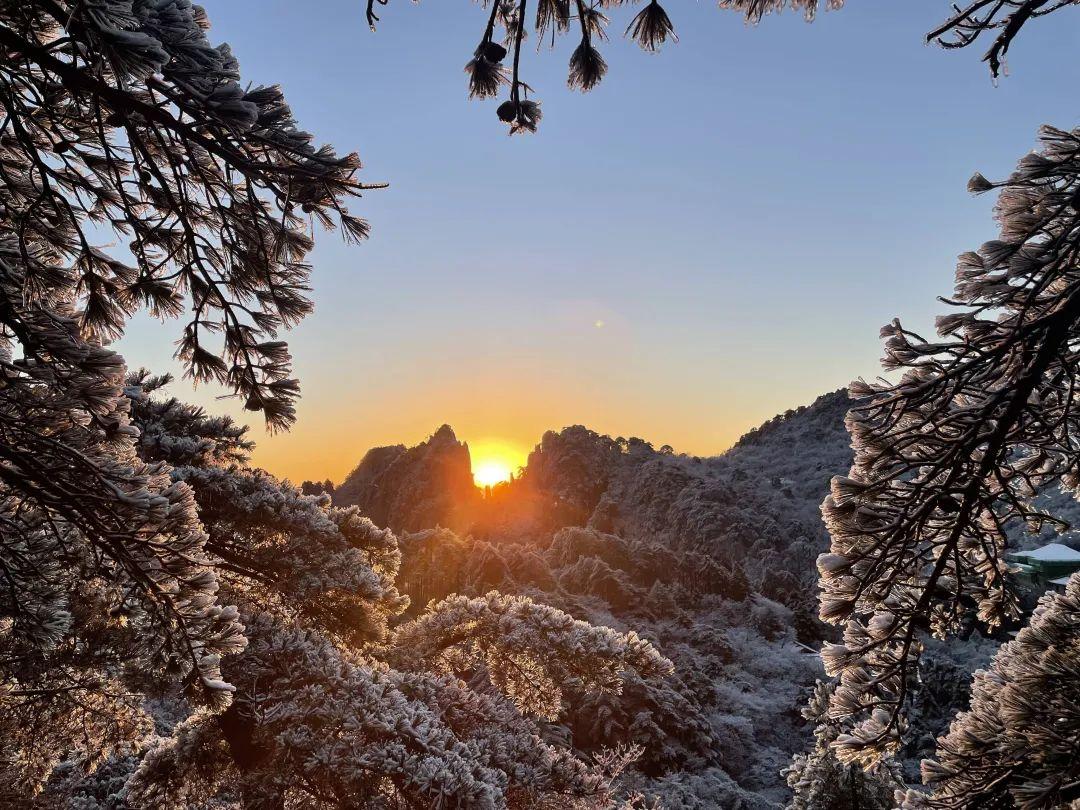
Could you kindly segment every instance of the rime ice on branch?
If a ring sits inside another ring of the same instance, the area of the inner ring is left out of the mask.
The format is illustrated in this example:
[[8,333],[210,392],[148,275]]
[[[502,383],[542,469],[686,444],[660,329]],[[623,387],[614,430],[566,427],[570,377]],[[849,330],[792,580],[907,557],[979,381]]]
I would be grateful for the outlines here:
[[1001,236],[959,259],[953,312],[938,319],[939,340],[927,341],[896,322],[885,328],[886,368],[900,373],[896,383],[853,384],[852,395],[861,400],[848,417],[856,458],[849,477],[836,479],[822,510],[834,542],[831,552],[820,557],[822,618],[845,627],[843,641],[823,650],[828,671],[839,678],[829,716],[848,719],[849,729],[836,740],[841,759],[869,763],[897,748],[905,727],[904,712],[924,631],[946,637],[974,618],[992,626],[1017,613],[1016,598],[1005,576],[1004,554],[1010,525],[1026,522],[1035,529],[1056,520],[1032,506],[1034,493],[1055,481],[1074,491],[1079,483],[1076,340],[1080,330],[1080,133],[1046,128],[1042,132],[1042,150],[1025,157],[1007,181],[993,184],[977,174],[970,183],[974,193],[1000,189],[996,211]]
[[[184,329],[178,354],[195,380],[216,380],[233,388],[249,409],[263,413],[272,429],[287,427],[293,420],[297,385],[290,377],[289,354],[276,333],[308,314],[306,255],[312,245],[308,220],[339,227],[348,240],[364,238],[368,225],[347,212],[345,201],[365,188],[354,178],[360,162],[355,154],[340,157],[299,129],[278,87],[241,87],[238,63],[227,45],[213,47],[205,36],[210,24],[201,9],[185,0],[112,0],[101,4],[32,0],[0,8],[0,44],[6,53],[0,68],[0,91],[4,117],[0,193],[0,227],[22,257],[23,288],[32,302],[45,291],[78,303],[82,332],[108,340],[120,334],[129,315],[142,305],[158,316],[179,316],[188,305],[193,313]],[[109,227],[124,239],[130,256],[111,255],[96,246],[93,225]]]
[[[509,125],[509,133],[535,132],[542,116],[540,103],[529,96],[535,91],[521,77],[522,46],[528,38],[530,26],[538,41],[537,49],[546,44],[553,45],[556,36],[572,33],[580,38],[568,64],[568,86],[586,92],[594,88],[606,75],[607,64],[595,44],[608,39],[606,28],[611,20],[605,12],[636,4],[635,0],[535,0],[535,12],[530,9],[529,0],[485,0],[481,5],[488,12],[480,41],[466,65],[470,98],[494,98],[508,86],[508,99],[497,108],[498,119]],[[674,24],[658,0],[646,0],[626,26],[624,33],[646,51],[655,52],[669,40],[677,41]],[[742,13],[748,22],[758,22],[765,14],[789,8],[802,11],[808,20],[814,19],[820,0],[720,0],[719,7]],[[367,20],[373,31],[379,19],[375,5],[387,6],[390,0],[367,0]],[[840,8],[844,0],[827,0],[827,8]],[[511,64],[509,68],[504,63],[509,57]]]
[[[0,403],[0,722],[6,742],[0,749],[2,790],[34,791],[64,751],[92,766],[115,741],[136,740],[149,721],[139,706],[143,695],[183,684],[192,700],[221,709],[232,690],[219,671],[221,657],[244,648],[237,609],[217,603],[220,563],[208,550],[190,486],[172,477],[168,464],[139,458],[129,417],[122,358],[102,345],[122,335],[128,317],[142,307],[163,318],[191,311],[177,353],[195,380],[219,379],[275,429],[291,424],[298,390],[279,331],[306,315],[308,216],[359,240],[367,226],[345,210],[344,201],[359,192],[356,156],[339,157],[298,129],[278,88],[241,88],[237,63],[227,46],[210,46],[204,12],[186,0],[27,1],[0,5]],[[122,238],[124,248],[109,253],[97,240]]]

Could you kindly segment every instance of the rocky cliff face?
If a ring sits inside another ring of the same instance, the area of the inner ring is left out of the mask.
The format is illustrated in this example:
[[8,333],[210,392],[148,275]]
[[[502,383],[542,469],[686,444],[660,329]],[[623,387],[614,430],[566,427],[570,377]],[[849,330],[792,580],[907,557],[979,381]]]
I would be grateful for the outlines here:
[[818,511],[830,475],[847,471],[851,458],[843,422],[847,396],[837,393],[777,418],[747,435],[729,452],[711,459],[680,455],[641,440],[606,437],[579,425],[543,434],[520,478],[482,493],[472,485],[467,448],[445,426],[417,448],[389,447],[372,450],[334,495],[336,503],[357,503],[375,522],[398,530],[403,558],[397,585],[413,600],[412,612],[451,593],[478,595],[492,590],[529,595],[590,622],[643,633],[676,662],[676,673],[662,683],[632,682],[618,695],[570,697],[570,708],[554,729],[579,751],[591,753],[619,744],[640,743],[645,751],[628,777],[630,785],[674,808],[719,807],[777,810],[789,799],[780,771],[809,738],[798,711],[820,670],[819,659],[807,651],[828,631],[817,621],[815,556],[827,546]]
[[342,506],[355,505],[365,508],[373,502],[373,496],[377,488],[376,481],[396,459],[406,452],[405,444],[371,448],[356,467],[334,491],[335,503]]
[[529,457],[523,476],[484,495],[472,483],[468,448],[444,425],[424,443],[409,449],[399,446],[372,449],[333,496],[338,505],[356,504],[378,524],[402,532],[417,532],[439,526],[495,543],[548,540],[563,527],[587,527],[636,541],[661,544],[674,551],[704,554],[727,566],[741,567],[755,590],[792,608],[801,635],[813,634],[816,620],[815,557],[828,545],[817,507],[827,493],[830,476],[847,472],[852,456],[843,420],[850,400],[841,390],[777,417],[745,435],[731,450],[712,459],[680,455],[638,439],[610,438],[578,425],[546,433]]
[[334,503],[341,506],[356,505],[378,525],[390,528],[397,532],[410,532],[440,526],[462,531],[470,526],[480,494],[473,482],[469,448],[461,443],[448,425],[443,425],[426,441],[412,448],[398,445],[371,449],[334,493]]

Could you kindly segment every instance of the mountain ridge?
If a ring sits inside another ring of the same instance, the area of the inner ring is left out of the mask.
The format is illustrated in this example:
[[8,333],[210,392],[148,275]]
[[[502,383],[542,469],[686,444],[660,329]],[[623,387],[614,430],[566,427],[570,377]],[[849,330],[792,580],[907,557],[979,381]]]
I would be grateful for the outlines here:
[[[579,425],[544,433],[518,479],[482,491],[472,484],[468,447],[445,425],[412,449],[399,444],[371,450],[332,496],[337,505],[352,505],[398,534],[402,558],[398,587],[414,601],[410,613],[451,594],[481,595],[491,590],[530,596],[586,621],[642,634],[675,663],[676,672],[662,684],[631,682],[621,696],[574,697],[554,732],[584,754],[609,746],[639,742],[646,747],[626,784],[676,810],[707,807],[777,810],[791,798],[782,771],[793,755],[809,745],[809,730],[800,712],[824,672],[813,649],[837,633],[818,619],[816,557],[829,546],[819,509],[833,475],[846,474],[853,458],[844,418],[852,402],[842,389],[780,414],[744,434],[730,449],[712,458],[678,454],[640,439],[611,438]],[[975,635],[970,639],[929,645],[920,663],[921,703],[912,713],[911,738],[899,757],[910,781],[917,781],[918,761],[929,753],[955,710],[966,707],[971,671],[985,664],[998,642]],[[599,725],[583,726],[578,717],[603,717]]]
[[[586,754],[608,746],[638,742],[646,747],[627,784],[673,808],[714,807],[777,810],[789,797],[781,770],[810,737],[799,711],[821,673],[820,661],[807,650],[829,632],[817,619],[815,558],[827,541],[817,508],[832,474],[847,472],[851,453],[843,423],[847,393],[834,392],[766,422],[719,456],[705,458],[678,454],[636,438],[611,438],[578,424],[542,434],[519,478],[483,491],[472,485],[469,450],[445,424],[417,446],[392,445],[370,450],[332,495],[336,505],[351,505],[398,534],[403,560],[397,586],[413,600],[411,612],[455,592],[478,596],[490,590],[527,595],[590,622],[638,632],[676,662],[676,673],[663,683],[630,682],[620,696],[575,697],[557,732]],[[600,726],[584,724],[577,717],[604,717]]]

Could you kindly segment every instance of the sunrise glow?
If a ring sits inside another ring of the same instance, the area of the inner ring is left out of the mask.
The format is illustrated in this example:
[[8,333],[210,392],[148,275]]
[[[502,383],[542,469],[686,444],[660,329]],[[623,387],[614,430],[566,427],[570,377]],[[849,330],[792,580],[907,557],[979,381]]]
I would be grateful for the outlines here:
[[510,480],[512,472],[511,468],[503,462],[496,460],[490,460],[474,464],[473,477],[476,484],[482,487],[492,486]]
[[498,439],[484,439],[469,442],[474,482],[478,487],[487,487],[509,481],[526,462],[527,451],[513,443]]

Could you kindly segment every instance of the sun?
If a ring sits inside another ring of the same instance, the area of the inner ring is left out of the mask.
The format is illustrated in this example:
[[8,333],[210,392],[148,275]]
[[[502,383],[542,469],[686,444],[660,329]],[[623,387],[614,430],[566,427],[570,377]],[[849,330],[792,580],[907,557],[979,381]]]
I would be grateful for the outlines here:
[[473,478],[477,486],[487,487],[511,480],[512,472],[510,466],[505,461],[494,459],[473,463]]
[[469,442],[473,476],[476,486],[484,488],[510,481],[518,469],[525,465],[527,452],[523,448],[512,442],[500,439],[487,438]]

